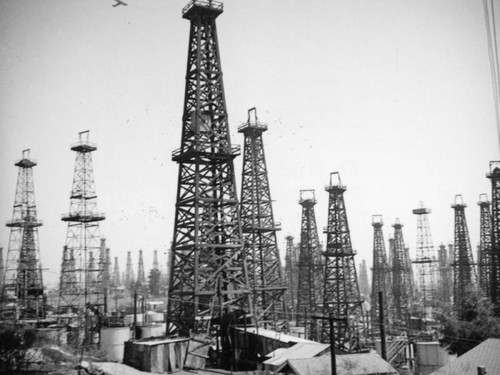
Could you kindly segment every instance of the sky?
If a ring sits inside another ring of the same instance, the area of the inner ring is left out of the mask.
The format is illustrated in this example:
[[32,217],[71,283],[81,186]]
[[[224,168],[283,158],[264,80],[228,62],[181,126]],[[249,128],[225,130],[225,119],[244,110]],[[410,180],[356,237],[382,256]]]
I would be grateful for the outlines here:
[[[316,189],[315,211],[318,228],[326,227],[328,195],[325,189],[331,172],[338,172],[347,188],[344,196],[357,264],[364,258],[371,266],[373,243],[372,214],[383,214],[386,241],[397,217],[402,222],[405,241],[415,255],[417,218],[411,212],[422,201],[432,212],[429,217],[434,246],[452,241],[454,228],[452,204],[456,194],[463,194],[472,247],[479,243],[479,193],[492,193],[487,174],[490,160],[500,160],[483,6],[481,0],[345,0],[304,2],[296,0],[227,0],[217,25],[232,144],[244,143],[236,127],[247,120],[247,109],[256,107],[259,120],[270,128],[263,136],[275,219],[283,225],[277,242],[284,256],[286,235],[300,236],[301,207],[298,203],[300,189]],[[2,0],[0,8],[0,224],[11,219],[17,178],[15,163],[27,147],[38,164],[33,168],[38,216],[45,224],[38,230],[45,284],[57,285],[67,225],[59,219],[69,208],[75,157],[69,146],[78,141],[79,131],[90,130],[90,140],[99,146],[93,157],[98,209],[107,215],[100,229],[123,272],[128,250],[136,264],[139,249],[143,249],[146,267],[151,267],[153,250],[158,250],[163,264],[173,235],[178,166],[171,159],[171,152],[180,146],[189,25],[180,14],[187,0],[128,0],[128,6],[112,7],[114,0],[46,0],[40,3],[27,0]],[[9,228],[0,226],[0,244],[6,257],[9,240]],[[235,159],[237,190],[240,195],[242,156]]]

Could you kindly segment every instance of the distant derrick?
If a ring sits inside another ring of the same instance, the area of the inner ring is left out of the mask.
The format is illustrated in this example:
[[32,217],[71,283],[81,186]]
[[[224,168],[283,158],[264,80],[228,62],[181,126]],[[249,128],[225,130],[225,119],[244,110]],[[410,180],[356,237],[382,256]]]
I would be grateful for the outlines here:
[[319,340],[318,326],[315,320],[311,318],[312,314],[320,311],[318,306],[321,299],[322,273],[322,267],[320,261],[320,246],[314,209],[316,202],[314,190],[301,190],[299,203],[302,207],[301,231],[299,260],[298,265],[298,280],[297,303],[296,314],[303,317],[303,324],[298,322],[302,319],[298,319],[297,324],[305,327],[307,338],[311,340]]
[[361,263],[359,265],[359,273],[358,277],[359,281],[359,286],[360,294],[364,297],[368,299],[370,295],[370,285],[368,279],[368,271],[365,258],[363,259]]
[[145,285],[146,283],[146,279],[144,265],[143,255],[143,251],[139,249],[138,268],[137,279],[137,283],[141,285]]
[[121,277],[118,260],[118,256],[114,258],[113,277],[113,285],[116,287],[121,286]]
[[285,236],[286,244],[285,267],[285,283],[288,287],[285,293],[285,299],[287,306],[288,310],[291,315],[291,321],[296,319],[295,305],[297,301],[298,272],[297,265],[297,258],[296,249],[293,242],[294,237],[290,235]]
[[465,301],[466,290],[476,283],[476,274],[472,254],[472,250],[465,215],[465,208],[467,205],[463,203],[462,195],[456,195],[455,202],[452,206],[455,213],[454,250],[454,261],[453,265],[454,269],[454,306],[456,311],[460,313],[463,309]]
[[127,257],[126,268],[123,283],[124,281],[124,286],[127,288],[132,288],[135,283],[135,277],[132,264],[131,252],[129,250],[127,253]]
[[486,296],[491,297],[491,272],[492,262],[491,258],[492,230],[492,222],[490,210],[490,202],[486,194],[480,194],[478,204],[480,208],[480,244],[479,244],[477,260],[478,266],[477,268],[479,285]]
[[37,165],[30,157],[30,149],[22,151],[22,159],[14,164],[19,167],[12,220],[5,225],[11,228],[6,263],[4,273],[4,280],[1,299],[2,318],[16,324],[20,320],[45,318],[44,293],[38,235],[38,229],[42,224],[37,218],[33,174],[33,167]]
[[453,281],[451,263],[448,250],[446,246],[442,244],[439,248],[438,253],[439,277],[439,286],[437,296],[438,300],[446,306],[447,305],[451,304],[452,299]]
[[490,298],[494,308],[495,315],[500,318],[500,161],[492,161],[490,164],[490,173],[486,176],[491,179],[492,187],[492,209],[491,213],[492,223],[491,248],[490,288],[491,286]]
[[[342,183],[338,172],[330,173],[330,184],[324,189],[329,193],[328,222],[326,229],[327,238],[326,251],[322,252],[325,257],[323,299],[323,315],[328,316],[331,312],[334,318],[339,320],[334,320],[335,334],[335,347],[341,351],[352,352],[359,349],[359,331],[360,321],[363,317],[362,302],[359,291],[353,251],[347,217],[346,209],[343,195],[347,188]],[[321,340],[329,343],[329,326],[324,319],[321,325]]]
[[394,230],[394,254],[392,266],[392,289],[394,297],[394,313],[393,317],[396,324],[400,326],[400,328],[409,326],[409,309],[412,298],[412,289],[410,273],[411,264],[408,258],[408,253],[405,248],[402,230],[403,225],[396,218],[396,222],[393,226]]
[[[251,297],[248,281],[237,195],[233,160],[240,152],[240,147],[231,144],[215,19],[223,12],[223,4],[217,1],[192,1],[183,10],[183,18],[190,20],[190,30],[182,127],[181,147],[173,152],[172,158],[179,166],[173,240],[169,276],[167,323],[167,333],[185,335],[193,334],[208,335],[213,334],[212,318],[220,318],[230,310],[244,312],[249,316],[253,316]],[[231,353],[228,339],[223,339],[221,353],[226,361]],[[227,334],[218,330],[216,335]]]
[[99,344],[100,319],[103,313],[104,303],[104,296],[102,288],[103,276],[103,264],[95,259],[102,259],[101,254],[99,222],[105,219],[104,214],[97,212],[97,203],[91,154],[97,149],[96,145],[89,142],[89,131],[79,132],[79,142],[71,146],[71,150],[76,152],[75,166],[69,213],[62,216],[62,221],[68,222],[66,241],[66,246],[61,271],[61,280],[59,300],[59,312],[64,314],[61,318],[79,321],[80,327],[80,337],[72,344],[77,345],[94,345]]
[[153,262],[152,269],[160,271],[160,269],[158,259],[158,254],[157,250],[154,250],[153,258]]
[[372,225],[374,229],[373,250],[372,286],[371,301],[371,323],[375,330],[375,331],[379,331],[380,313],[380,307],[378,294],[381,290],[384,296],[383,301],[383,307],[384,323],[387,323],[389,317],[388,314],[388,297],[392,292],[390,286],[390,270],[386,254],[385,245],[382,227],[383,227],[383,220],[381,215],[372,215]]
[[256,109],[252,108],[248,112],[248,121],[238,128],[238,132],[244,134],[244,146],[240,211],[242,231],[244,237],[250,288],[252,292],[253,308],[258,323],[276,330],[284,329],[287,324],[287,311],[284,294],[286,289],[284,285],[280,257],[276,237],[276,231],[280,230],[279,224],[275,223],[273,213],[269,182],[262,135],[267,129],[267,125],[258,121]]
[[426,309],[430,309],[434,305],[436,289],[436,277],[435,256],[434,248],[428,219],[428,215],[432,211],[424,206],[423,202],[420,202],[419,208],[412,210],[413,214],[417,215],[417,234],[416,257],[413,262],[417,267],[418,280],[417,287],[420,295],[417,299],[425,317],[428,315]]

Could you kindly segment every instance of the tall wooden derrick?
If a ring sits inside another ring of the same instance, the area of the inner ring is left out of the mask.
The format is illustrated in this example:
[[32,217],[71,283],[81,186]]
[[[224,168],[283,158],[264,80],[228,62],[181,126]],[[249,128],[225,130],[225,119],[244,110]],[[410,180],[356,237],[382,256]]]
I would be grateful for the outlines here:
[[490,255],[491,259],[490,276],[490,298],[494,308],[495,315],[500,317],[500,161],[492,161],[490,164],[490,173],[486,176],[491,179],[492,187],[492,201],[491,216],[492,220],[491,239],[491,251]]
[[444,244],[440,244],[438,251],[438,258],[439,280],[437,292],[437,298],[442,304],[447,305],[451,304],[453,287],[451,262],[448,250]]
[[14,164],[18,167],[18,176],[14,203],[12,220],[5,225],[11,229],[5,268],[1,300],[2,312],[2,318],[14,323],[20,320],[31,320],[45,317],[44,292],[40,259],[38,228],[43,224],[38,219],[35,198],[33,171],[33,167],[37,165],[30,157],[30,149],[22,151],[22,159]]
[[412,296],[412,288],[410,276],[410,264],[405,247],[402,229],[403,225],[396,218],[396,222],[393,226],[394,230],[394,254],[392,264],[392,290],[394,298],[393,303],[393,318],[395,323],[401,327],[409,327],[409,309]]
[[[243,243],[236,190],[233,160],[240,152],[240,148],[231,144],[216,29],[216,19],[223,11],[223,5],[217,1],[192,1],[182,10],[183,18],[190,20],[190,32],[181,143],[181,147],[173,152],[172,159],[179,164],[178,184],[170,269],[169,298],[167,317],[168,332],[182,335],[197,334],[210,335],[214,317],[220,317],[231,310],[245,310],[253,316],[252,306],[243,248]],[[227,352],[227,342],[222,340],[223,352]]]
[[70,211],[62,216],[62,221],[67,222],[66,246],[61,271],[61,281],[59,299],[59,312],[71,320],[80,321],[80,336],[73,344],[95,345],[100,343],[100,323],[104,305],[104,296],[102,288],[103,264],[99,261],[91,263],[90,253],[94,254],[93,259],[101,259],[100,235],[99,222],[105,219],[104,214],[97,211],[97,197],[95,188],[92,158],[92,152],[97,150],[97,146],[89,141],[89,131],[79,132],[79,141],[71,146],[71,150],[76,152],[73,185],[70,198]]
[[288,235],[285,237],[286,243],[285,266],[284,276],[285,280],[285,284],[287,288],[285,292],[285,299],[288,310],[290,314],[290,318],[293,322],[296,318],[296,314],[295,307],[297,300],[297,287],[298,283],[297,272],[297,258],[296,249],[293,242],[294,238],[292,235]]
[[321,311],[318,305],[321,299],[322,275],[322,267],[320,259],[320,246],[314,208],[316,202],[314,190],[301,190],[299,203],[302,207],[300,246],[298,265],[298,277],[297,300],[296,315],[302,317],[302,319],[297,318],[297,324],[304,326],[307,337],[312,340],[319,340],[319,335],[317,322],[312,317],[313,314]]
[[464,203],[461,195],[456,195],[455,202],[452,206],[454,210],[455,223],[454,236],[454,285],[453,289],[454,293],[454,308],[459,314],[463,309],[465,301],[466,290],[476,283],[476,274],[473,261],[472,251],[465,214],[465,208],[468,206]]
[[413,262],[417,267],[417,280],[418,278],[417,288],[420,295],[418,299],[424,318],[428,316],[427,311],[431,309],[435,302],[436,284],[436,275],[435,254],[428,217],[432,210],[424,207],[423,202],[420,202],[419,207],[411,212],[417,216],[417,234],[416,257]]
[[371,303],[371,308],[370,313],[371,317],[372,327],[379,327],[380,319],[380,306],[378,294],[379,292],[383,292],[383,304],[382,308],[384,319],[384,324],[388,323],[388,295],[391,294],[390,285],[390,270],[386,254],[385,245],[382,227],[383,227],[383,219],[381,215],[372,215],[372,225],[374,229],[373,252],[372,284]]
[[267,125],[258,121],[256,108],[248,110],[248,121],[238,128],[238,132],[244,134],[244,143],[240,213],[242,230],[245,242],[245,251],[254,313],[259,324],[277,330],[285,329],[288,320],[284,294],[286,289],[283,279],[281,263],[277,244],[276,233],[281,228],[274,220],[269,182],[262,135],[267,129]]
[[478,280],[479,286],[486,296],[491,297],[491,266],[492,222],[490,208],[490,202],[486,194],[480,194],[478,204],[480,208],[480,242],[478,250],[477,262]]
[[[323,298],[323,316],[333,314],[334,322],[335,348],[345,352],[351,352],[359,349],[359,331],[360,321],[363,317],[362,302],[360,295],[353,251],[348,223],[344,197],[346,186],[342,184],[339,173],[334,171],[330,176],[330,184],[324,188],[329,194],[328,219],[326,230],[327,237],[326,250],[322,253],[325,258]],[[330,327],[326,320],[322,320],[321,340],[325,342],[329,341]]]

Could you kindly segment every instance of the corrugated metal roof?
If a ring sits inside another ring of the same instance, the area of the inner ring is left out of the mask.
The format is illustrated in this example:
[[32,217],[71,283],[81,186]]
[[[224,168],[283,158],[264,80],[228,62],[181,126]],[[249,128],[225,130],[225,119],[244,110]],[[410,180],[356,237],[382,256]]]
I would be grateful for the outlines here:
[[[370,353],[364,354],[349,354],[336,356],[336,369],[338,374],[360,375],[383,374],[397,375],[398,373],[392,366],[376,354]],[[308,375],[312,374],[319,375],[331,375],[331,357],[328,355],[307,359],[289,359],[288,364],[296,375]]]
[[446,375],[450,374],[459,375],[477,375],[477,366],[484,366],[488,374],[500,374],[500,339],[496,339],[490,338],[485,341],[443,367],[431,374],[432,375]]
[[327,350],[330,346],[329,344],[313,343],[298,343],[293,346],[285,349],[283,348],[278,349],[271,353],[265,357],[271,356],[271,358],[263,362],[266,365],[276,367],[281,367],[289,359],[308,358],[312,358],[318,355]]

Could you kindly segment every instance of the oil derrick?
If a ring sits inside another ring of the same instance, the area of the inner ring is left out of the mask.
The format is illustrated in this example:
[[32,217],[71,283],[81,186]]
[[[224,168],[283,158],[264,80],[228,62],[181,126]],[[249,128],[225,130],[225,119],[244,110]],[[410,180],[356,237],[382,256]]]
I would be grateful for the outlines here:
[[410,276],[410,268],[411,264],[408,259],[407,252],[405,248],[402,230],[403,225],[396,218],[396,222],[393,226],[394,230],[394,254],[392,262],[392,288],[394,299],[393,301],[394,321],[407,328],[409,324],[409,306],[412,295],[412,288]]
[[463,203],[462,195],[456,195],[455,202],[452,206],[454,210],[455,221],[454,240],[454,285],[453,289],[454,293],[454,306],[456,311],[460,313],[465,303],[464,298],[466,294],[466,290],[476,282],[476,275],[472,255],[472,251],[465,214],[465,208],[467,205]]
[[359,286],[360,294],[364,297],[369,298],[370,294],[370,287],[368,279],[368,272],[366,262],[367,261],[363,259],[361,263],[359,265]]
[[423,202],[420,202],[419,207],[411,212],[417,216],[417,234],[416,257],[413,262],[417,267],[418,281],[417,285],[420,296],[418,300],[421,305],[424,319],[427,316],[427,309],[432,308],[435,302],[436,284],[436,269],[434,261],[435,255],[428,218],[428,214],[432,211],[424,206]]
[[145,285],[146,283],[145,271],[144,266],[143,255],[143,251],[139,249],[138,269],[137,276],[137,283],[141,285]]
[[106,247],[106,240],[103,238],[101,238],[100,255],[100,260],[99,258],[100,266],[103,270],[102,275],[102,283],[101,288],[102,286],[103,293],[107,294],[109,292],[111,281],[111,273],[110,267],[111,263],[110,256],[110,249]]
[[491,238],[491,247],[490,288],[490,298],[493,305],[495,315],[500,318],[500,161],[492,161],[490,164],[490,173],[486,176],[491,179],[492,187],[492,206],[491,217],[492,221]]
[[238,132],[244,134],[244,144],[240,212],[242,232],[244,237],[250,288],[252,292],[253,310],[259,324],[278,330],[284,329],[287,321],[287,312],[284,295],[286,288],[283,282],[282,269],[276,237],[276,232],[281,228],[274,221],[269,183],[262,135],[267,129],[267,125],[258,121],[256,108],[251,108],[248,112],[248,121],[238,128]]
[[160,271],[160,267],[159,266],[157,250],[154,250],[153,261],[152,269]]
[[123,281],[126,288],[133,288],[133,284],[135,284],[135,278],[133,269],[132,264],[131,252],[129,251],[127,252],[127,256],[126,269],[124,279]]
[[384,294],[383,303],[383,312],[385,323],[387,323],[388,317],[388,304],[387,297],[390,293],[390,269],[387,260],[385,245],[382,227],[383,227],[383,219],[381,215],[372,215],[372,225],[374,229],[373,252],[372,284],[371,305],[370,313],[371,317],[372,327],[379,327],[380,319],[380,307],[378,294],[381,290]]
[[38,235],[38,229],[42,224],[37,218],[33,174],[33,167],[37,165],[30,157],[30,149],[22,151],[22,159],[14,164],[19,167],[12,220],[5,225],[11,229],[6,262],[2,295],[2,318],[16,322],[20,320],[44,318],[45,314],[43,285]]
[[[362,301],[360,296],[354,257],[351,240],[343,194],[346,190],[346,186],[342,184],[339,173],[334,171],[330,176],[330,184],[324,188],[329,193],[328,220],[326,229],[327,239],[326,250],[321,254],[325,257],[323,297],[323,316],[333,314],[334,322],[335,348],[345,352],[351,352],[359,348],[359,333],[357,329],[359,321],[363,316],[362,307]],[[321,338],[323,342],[329,342],[330,328],[326,320],[322,320]]]
[[[217,1],[191,1],[183,10],[183,18],[190,20],[190,32],[183,117],[181,147],[173,152],[172,159],[179,164],[178,184],[172,253],[169,276],[169,302],[167,316],[167,331],[172,334],[209,334],[211,319],[231,311],[237,313],[247,309],[252,316],[252,305],[246,270],[235,180],[233,159],[240,154],[240,147],[231,145],[216,30],[216,19],[223,11],[223,5]],[[228,340],[223,340],[223,354],[229,353]]]
[[[70,314],[70,318],[80,322],[80,337],[73,343],[88,345],[99,344],[100,319],[103,313],[104,297],[102,290],[103,265],[99,262],[95,262],[91,269],[90,258],[90,251],[96,259],[101,259],[99,222],[105,219],[104,214],[97,211],[97,197],[95,188],[92,158],[92,152],[97,151],[97,146],[89,141],[89,131],[79,132],[79,141],[71,146],[71,150],[76,152],[75,165],[72,190],[70,197],[70,206],[69,213],[63,215],[61,220],[68,223],[66,241],[67,250],[64,255],[70,257],[63,260],[63,266],[61,270],[61,281],[59,299],[59,312]],[[74,288],[70,288],[63,282],[67,280],[75,281]],[[73,262],[74,268],[65,268],[65,266]]]
[[115,257],[114,259],[113,276],[112,281],[113,279],[113,285],[116,287],[120,286],[121,284],[120,270],[119,269],[118,257]]
[[0,247],[0,290],[3,293],[4,272],[4,268],[3,253],[3,249],[4,248]]
[[288,287],[285,293],[285,300],[289,311],[291,315],[291,320],[295,320],[295,306],[297,299],[297,260],[296,253],[293,241],[294,237],[290,235],[285,236],[286,244],[285,267],[284,277],[285,275],[285,283]]
[[[300,250],[298,264],[298,276],[297,303],[296,314],[303,317],[303,324],[307,338],[311,340],[319,340],[318,326],[314,319],[309,319],[313,313],[320,312],[318,307],[321,297],[322,275],[322,268],[320,260],[320,246],[316,222],[314,207],[317,202],[315,198],[315,194],[314,190],[301,190],[299,203],[302,207]],[[298,326],[300,319],[297,319]]]
[[445,245],[441,244],[439,248],[438,253],[439,277],[439,285],[437,298],[445,305],[451,304],[452,288],[452,278],[450,262],[448,251]]
[[486,194],[480,194],[478,204],[480,208],[480,242],[478,250],[477,263],[478,277],[479,285],[486,296],[491,297],[491,251],[492,229],[492,223],[490,209],[490,202]]

